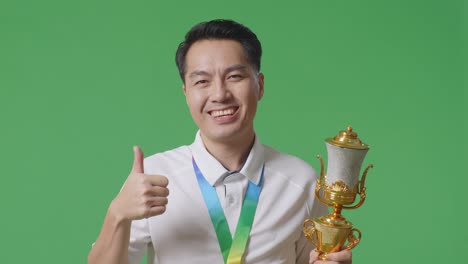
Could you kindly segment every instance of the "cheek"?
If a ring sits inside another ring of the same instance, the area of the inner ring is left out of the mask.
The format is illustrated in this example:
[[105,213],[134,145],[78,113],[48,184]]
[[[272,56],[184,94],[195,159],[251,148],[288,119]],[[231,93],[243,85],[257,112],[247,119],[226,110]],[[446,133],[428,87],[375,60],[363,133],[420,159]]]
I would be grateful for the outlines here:
[[204,102],[205,101],[204,98],[203,94],[198,92],[190,92],[186,94],[186,98],[188,106],[191,112],[194,114],[198,113],[203,110]]
[[249,106],[256,106],[259,99],[259,92],[257,87],[250,87],[252,88],[248,90],[242,95],[243,97],[245,102],[248,102]]
[[255,114],[257,108],[257,104],[258,102],[256,93],[252,92],[251,93],[245,94],[242,101],[243,101],[246,107],[244,108],[246,112],[246,116],[250,116],[248,117],[251,118],[256,115]]

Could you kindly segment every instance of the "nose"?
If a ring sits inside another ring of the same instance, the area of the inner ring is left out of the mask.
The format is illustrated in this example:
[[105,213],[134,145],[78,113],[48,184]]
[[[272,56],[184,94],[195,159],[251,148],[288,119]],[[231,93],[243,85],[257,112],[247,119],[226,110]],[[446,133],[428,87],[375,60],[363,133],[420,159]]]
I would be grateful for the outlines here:
[[214,83],[213,87],[213,91],[212,93],[211,100],[214,102],[224,102],[230,99],[232,95],[230,91],[226,85],[222,80],[218,80]]

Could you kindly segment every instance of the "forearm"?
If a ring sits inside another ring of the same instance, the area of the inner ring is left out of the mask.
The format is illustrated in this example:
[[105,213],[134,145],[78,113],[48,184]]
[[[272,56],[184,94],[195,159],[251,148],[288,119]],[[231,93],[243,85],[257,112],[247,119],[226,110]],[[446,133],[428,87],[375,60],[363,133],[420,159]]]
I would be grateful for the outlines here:
[[130,234],[131,221],[124,219],[114,212],[111,204],[106,215],[102,229],[96,242],[92,248],[88,256],[88,264],[128,264],[128,249]]

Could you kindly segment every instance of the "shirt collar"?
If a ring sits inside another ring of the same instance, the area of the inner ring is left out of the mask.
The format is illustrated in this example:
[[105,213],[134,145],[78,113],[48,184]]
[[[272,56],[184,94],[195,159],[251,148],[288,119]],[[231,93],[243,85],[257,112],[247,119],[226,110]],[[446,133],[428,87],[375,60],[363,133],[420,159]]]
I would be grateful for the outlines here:
[[[194,159],[203,175],[210,185],[214,186],[219,180],[232,173],[233,172],[227,170],[221,163],[208,152],[204,144],[200,135],[200,131],[198,131],[196,135],[195,140],[190,147]],[[258,185],[260,180],[264,159],[264,149],[257,136],[256,135],[254,143],[244,164],[239,172],[241,174],[245,176],[256,185]]]

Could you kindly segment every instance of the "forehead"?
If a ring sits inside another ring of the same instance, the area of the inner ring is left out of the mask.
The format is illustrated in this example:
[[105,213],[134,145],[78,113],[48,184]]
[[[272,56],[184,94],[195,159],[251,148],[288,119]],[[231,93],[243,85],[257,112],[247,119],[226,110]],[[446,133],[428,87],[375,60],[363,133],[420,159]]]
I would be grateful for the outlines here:
[[222,70],[234,65],[243,65],[249,68],[249,64],[243,48],[239,42],[232,40],[201,40],[192,44],[186,55],[186,73],[189,74],[193,71],[203,70],[209,72]]

